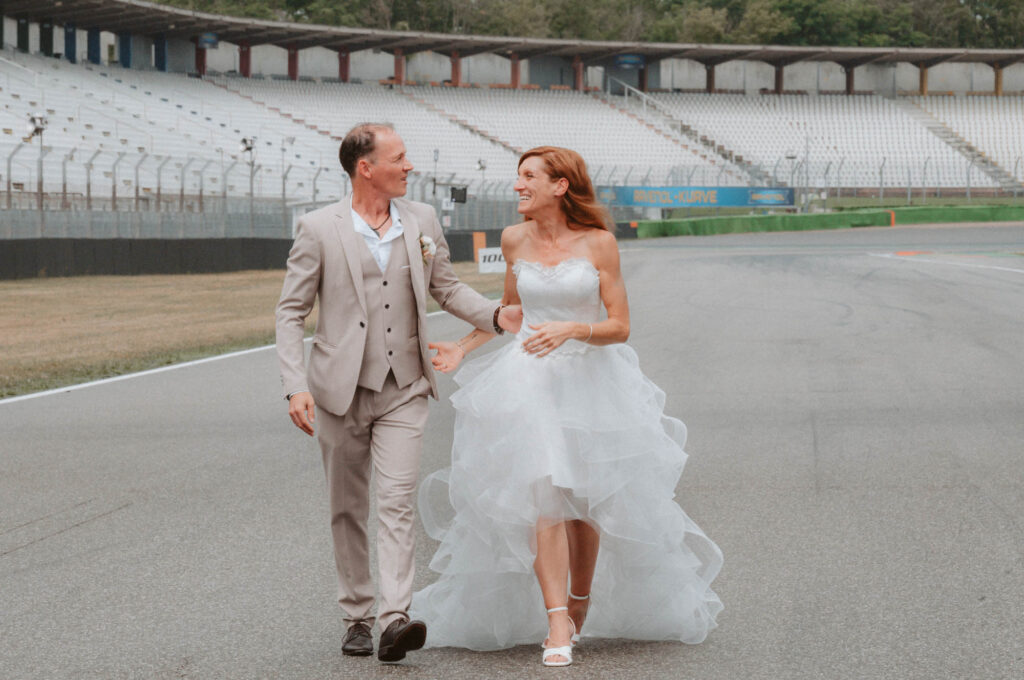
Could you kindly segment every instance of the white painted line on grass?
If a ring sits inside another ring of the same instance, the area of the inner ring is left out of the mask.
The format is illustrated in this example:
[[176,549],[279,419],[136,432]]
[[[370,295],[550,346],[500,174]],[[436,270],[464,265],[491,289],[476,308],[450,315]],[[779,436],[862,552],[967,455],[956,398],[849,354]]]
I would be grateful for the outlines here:
[[900,256],[889,253],[868,253],[868,255],[875,257],[911,262],[922,262],[964,267],[986,269],[1019,273],[1024,273],[1024,269],[1020,269],[990,265],[944,261],[918,257],[919,256]]
[[[189,367],[215,361],[273,349],[275,345],[271,344],[255,348],[231,352],[204,358],[117,376],[23,395],[0,399],[0,405],[64,393],[101,385],[155,374],[167,371]],[[442,310],[427,313],[426,317],[430,317],[446,313]],[[306,338],[305,342],[309,342],[313,338]]]

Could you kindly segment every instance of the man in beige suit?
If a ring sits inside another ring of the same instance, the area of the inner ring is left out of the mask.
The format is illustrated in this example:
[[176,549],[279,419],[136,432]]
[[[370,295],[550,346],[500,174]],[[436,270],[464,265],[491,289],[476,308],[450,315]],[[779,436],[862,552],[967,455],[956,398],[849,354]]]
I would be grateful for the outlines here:
[[[427,395],[438,397],[426,337],[426,291],[447,311],[486,332],[518,331],[522,311],[490,301],[458,281],[451,267],[448,248],[432,207],[399,198],[406,193],[406,177],[412,169],[401,138],[387,125],[363,124],[350,131],[341,144],[339,159],[352,181],[352,195],[300,218],[276,315],[277,348],[283,385],[293,423],[312,437],[316,420],[327,481],[340,602],[348,629],[342,647],[346,655],[371,655],[374,589],[370,573],[367,534],[371,464],[374,471],[379,523],[377,538],[380,598],[377,619],[382,631],[377,655],[383,661],[397,661],[424,644],[427,629],[422,622],[409,620],[414,564],[414,496],[427,411]],[[304,362],[304,322],[319,296],[319,314],[308,366]]]

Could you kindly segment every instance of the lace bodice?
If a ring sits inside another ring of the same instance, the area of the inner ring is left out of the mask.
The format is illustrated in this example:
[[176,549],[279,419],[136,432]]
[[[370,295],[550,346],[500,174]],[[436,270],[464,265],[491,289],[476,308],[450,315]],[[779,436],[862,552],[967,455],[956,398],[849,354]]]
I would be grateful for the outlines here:
[[[517,337],[523,341],[534,332],[529,326],[549,321],[575,321],[590,323],[599,321],[601,313],[600,285],[598,271],[587,258],[578,257],[564,260],[553,267],[519,259],[513,266],[518,293],[522,303],[524,317],[522,327]],[[589,345],[571,339],[552,353],[572,353],[585,350]]]

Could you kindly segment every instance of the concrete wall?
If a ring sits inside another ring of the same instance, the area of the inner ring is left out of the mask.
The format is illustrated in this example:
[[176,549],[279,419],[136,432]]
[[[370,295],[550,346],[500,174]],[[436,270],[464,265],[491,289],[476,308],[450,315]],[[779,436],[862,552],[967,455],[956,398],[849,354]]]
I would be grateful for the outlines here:
[[172,72],[181,73],[194,71],[195,63],[194,48],[194,44],[187,40],[181,39],[167,39],[167,71]]
[[[994,70],[987,65],[977,64],[945,63],[929,69],[929,92],[950,91],[960,95],[973,91],[992,91],[994,87]],[[867,64],[855,70],[855,89],[859,91],[869,90],[887,96],[906,91],[917,91],[919,84],[919,70],[914,64]],[[801,62],[786,67],[784,84],[785,90],[802,90],[815,95],[823,91],[845,91],[845,73],[841,66],[832,62]],[[763,62],[743,61],[731,61],[717,66],[715,73],[716,89],[742,90],[748,94],[756,94],[762,89],[774,89],[774,67]],[[662,61],[659,68],[661,87],[668,89],[704,89],[706,82],[706,70],[702,64],[691,60],[673,59]],[[1024,90],[1024,64],[1018,64],[1004,69],[1004,91],[1011,92]],[[655,87],[649,78],[649,87]]]
[[[929,91],[962,94],[994,90],[994,71],[985,64],[944,63],[929,69]],[[855,89],[889,96],[901,92],[918,90],[920,70],[912,64],[869,64],[856,69]],[[845,90],[845,75],[840,65],[830,62],[806,62],[787,66],[785,73],[785,89],[813,93]],[[715,73],[717,89],[738,90],[751,94],[774,87],[774,68],[762,62],[733,61],[718,65]],[[648,88],[700,90],[706,85],[706,72],[703,64],[685,59],[672,59],[648,64]],[[572,59],[542,56],[521,61],[521,82],[543,86],[573,84]],[[509,83],[509,59],[495,54],[482,54],[462,59],[462,81],[476,84]],[[409,55],[406,66],[407,79],[420,82],[443,81],[450,77],[451,67],[448,55],[426,52]],[[351,54],[350,73],[351,78],[370,82],[391,77],[394,65],[393,55],[380,51],[364,51]],[[312,48],[299,52],[299,75],[317,77],[338,77],[337,52],[323,48]],[[276,46],[260,45],[252,49],[252,74],[287,75],[287,50]],[[168,71],[189,72],[194,70],[194,45],[190,40],[168,40]],[[605,72],[634,86],[638,84],[637,70],[616,68],[610,63],[587,64],[585,81],[588,86],[601,86]],[[238,71],[239,61],[237,45],[221,42],[217,49],[207,50],[207,69],[214,71]],[[133,36],[133,67],[153,68],[152,39],[145,36]],[[1004,69],[1004,91],[1024,92],[1024,62]],[[3,16],[3,47],[12,48],[17,44],[17,21]],[[79,64],[87,61],[87,31],[79,29],[77,37],[76,54]],[[116,45],[117,36],[104,31],[101,35],[101,58],[107,61],[110,45]],[[39,51],[39,25],[29,24],[30,52]],[[54,52],[63,54],[63,27],[54,26]]]

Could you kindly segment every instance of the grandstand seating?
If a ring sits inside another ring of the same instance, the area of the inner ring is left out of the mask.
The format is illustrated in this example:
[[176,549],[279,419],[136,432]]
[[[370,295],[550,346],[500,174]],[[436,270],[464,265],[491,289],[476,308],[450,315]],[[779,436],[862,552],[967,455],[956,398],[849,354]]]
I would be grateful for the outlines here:
[[1012,175],[1015,170],[1018,183],[1024,174],[1024,96],[1006,96],[1002,97],[980,96],[954,97],[913,97],[913,101],[964,139],[969,141],[986,156]]
[[[238,149],[242,137],[256,137],[256,196],[281,197],[281,170],[291,165],[284,192],[289,202],[311,201],[313,176],[320,170],[319,199],[338,197],[347,187],[336,161],[338,139],[353,125],[366,120],[389,120],[403,136],[420,177],[434,175],[434,149],[438,149],[437,172],[442,181],[491,186],[509,194],[519,151],[545,142],[575,148],[586,158],[597,184],[749,184],[752,175],[728,159],[738,155],[781,183],[825,188],[930,187],[963,187],[969,162],[964,155],[906,109],[912,103],[967,140],[1005,170],[1024,175],[1024,129],[1018,124],[1024,111],[1021,97],[929,97],[893,101],[878,96],[823,96],[655,93],[660,115],[638,109],[616,96],[559,90],[390,86],[213,75],[204,79],[113,66],[75,65],[62,60],[4,50],[0,55],[0,171],[25,134],[26,116],[40,111],[50,119],[43,139],[49,152],[44,161],[46,191],[56,191],[66,174],[69,191],[83,194],[88,181],[96,201],[109,196],[116,178],[118,197],[130,200],[136,191],[152,200],[159,175],[164,201],[175,201],[183,183],[185,194],[219,195],[226,187],[229,197],[248,194],[247,158]],[[10,179],[28,192],[34,189],[38,152],[27,144],[15,156]],[[975,167],[970,181],[975,188],[1000,186],[989,175]],[[678,123],[689,127],[690,137],[678,133]]]
[[[224,171],[234,159],[239,161],[227,178],[229,196],[248,193],[248,170],[239,146],[242,137],[256,137],[255,164],[263,165],[254,182],[257,195],[280,196],[282,166],[291,164],[302,170],[289,172],[287,192],[291,197],[309,193],[311,174],[324,163],[334,168],[336,195],[340,173],[330,159],[336,157],[336,145],[306,126],[275,114],[267,115],[265,108],[200,80],[176,75],[106,66],[75,65],[56,59],[5,51],[0,60],[0,87],[3,95],[0,113],[0,154],[8,155],[12,147],[23,140],[27,115],[40,111],[49,118],[43,142],[54,150],[46,157],[46,183],[50,191],[61,179],[63,158],[76,149],[74,159],[66,164],[69,189],[83,193],[87,181],[85,163],[98,151],[90,178],[93,196],[109,196],[117,157],[125,154],[116,169],[119,194],[133,195],[135,167],[138,163],[140,188],[149,196],[156,191],[158,167],[167,159],[161,174],[162,193],[167,197],[179,192],[182,174],[185,170],[185,190],[192,195],[198,191],[202,170],[207,193],[221,194]],[[17,155],[14,175],[35,179],[36,154],[23,151]]]
[[[811,186],[877,187],[881,183],[888,187],[907,186],[909,170],[912,186],[964,186],[967,160],[890,101],[878,96],[827,95],[823,96],[658,93],[653,96],[668,107],[677,119],[776,174],[787,185],[791,172],[803,173],[798,166],[806,156],[813,160],[808,165]],[[972,176],[977,186],[997,186],[994,181],[978,171]],[[929,159],[925,177],[924,160]]]
[[732,167],[720,174],[721,165],[710,162],[694,149],[659,130],[651,123],[634,119],[592,95],[566,90],[522,90],[418,87],[409,89],[413,96],[427,101],[521,151],[544,144],[570,147],[580,151],[597,182],[665,184],[685,176],[679,169],[697,166],[702,184],[717,180],[726,185],[746,184],[746,177]]
[[[497,142],[465,129],[437,111],[432,111],[402,95],[399,91],[377,85],[234,78],[220,76],[211,79],[229,90],[241,94],[317,129],[328,133],[337,141],[358,122],[385,121],[391,123],[405,140],[410,161],[420,173],[432,175],[434,171],[433,150],[438,149],[438,175],[443,178],[471,182],[513,178],[517,155]],[[480,160],[484,160],[482,172],[477,166]]]

